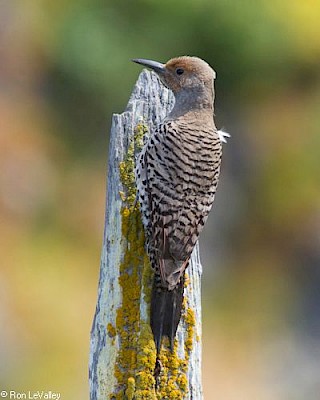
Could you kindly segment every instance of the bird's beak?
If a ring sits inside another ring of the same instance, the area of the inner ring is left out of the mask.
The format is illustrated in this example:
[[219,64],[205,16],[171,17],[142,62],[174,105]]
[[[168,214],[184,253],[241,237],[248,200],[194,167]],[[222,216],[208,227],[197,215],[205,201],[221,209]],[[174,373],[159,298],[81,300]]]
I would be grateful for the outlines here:
[[160,63],[155,61],[144,59],[132,59],[133,62],[140,64],[146,67],[151,69],[157,73],[164,73],[165,71],[165,64]]

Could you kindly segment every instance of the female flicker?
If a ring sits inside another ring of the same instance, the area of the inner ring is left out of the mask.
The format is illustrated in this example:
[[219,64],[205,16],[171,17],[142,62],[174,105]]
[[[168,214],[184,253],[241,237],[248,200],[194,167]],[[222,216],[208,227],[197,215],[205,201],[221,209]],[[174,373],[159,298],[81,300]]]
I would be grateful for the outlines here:
[[154,274],[154,280],[151,303],[151,325],[157,350],[159,354],[163,335],[168,337],[172,348],[181,313],[183,297],[185,272],[192,252],[205,223],[214,200],[219,177],[222,150],[221,139],[214,122],[214,86],[215,72],[206,62],[198,58],[185,56],[172,59],[165,64],[143,59],[132,60],[149,68],[157,73],[164,85],[173,91],[175,98],[174,108],[156,130],[152,132],[137,161],[136,178],[138,193],[146,236],[147,248]]

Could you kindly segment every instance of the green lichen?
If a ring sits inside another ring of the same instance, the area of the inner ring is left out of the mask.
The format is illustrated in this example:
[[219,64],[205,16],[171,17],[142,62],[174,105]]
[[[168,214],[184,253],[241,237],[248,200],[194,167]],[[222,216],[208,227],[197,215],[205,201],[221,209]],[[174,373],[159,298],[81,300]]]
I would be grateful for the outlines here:
[[117,335],[119,339],[119,346],[115,369],[117,384],[109,398],[116,400],[125,399],[132,400],[183,399],[187,393],[188,388],[187,373],[187,362],[193,346],[195,321],[193,310],[185,309],[184,316],[187,332],[187,339],[185,345],[185,359],[178,358],[176,350],[172,353],[167,346],[162,346],[160,357],[163,368],[158,389],[155,391],[155,379],[153,374],[156,361],[156,351],[150,324],[140,319],[140,299],[142,294],[146,303],[150,305],[152,282],[153,276],[148,257],[144,247],[144,232],[138,203],[136,201],[136,188],[134,172],[135,162],[135,153],[143,148],[143,137],[149,130],[142,120],[136,127],[125,157],[119,166],[120,178],[124,189],[118,194],[123,202],[121,211],[122,221],[122,239],[125,250],[120,267],[119,283],[122,291],[122,303],[116,313],[116,328],[108,323],[107,330],[110,337]]

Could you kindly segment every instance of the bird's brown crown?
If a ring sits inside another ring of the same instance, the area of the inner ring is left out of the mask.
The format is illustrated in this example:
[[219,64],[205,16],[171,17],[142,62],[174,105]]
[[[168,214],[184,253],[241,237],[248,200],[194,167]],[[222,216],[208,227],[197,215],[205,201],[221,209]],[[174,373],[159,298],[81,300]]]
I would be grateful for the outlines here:
[[199,58],[195,57],[185,56],[170,59],[165,65],[165,69],[166,71],[163,75],[163,81],[175,92],[176,92],[183,88],[187,87],[191,88],[200,85],[212,85],[215,78],[215,72],[206,62]]
[[171,58],[164,66],[169,70],[173,72],[178,68],[184,69],[184,71],[200,76],[204,79],[210,79],[215,78],[215,73],[208,63],[198,57],[182,56],[181,57]]

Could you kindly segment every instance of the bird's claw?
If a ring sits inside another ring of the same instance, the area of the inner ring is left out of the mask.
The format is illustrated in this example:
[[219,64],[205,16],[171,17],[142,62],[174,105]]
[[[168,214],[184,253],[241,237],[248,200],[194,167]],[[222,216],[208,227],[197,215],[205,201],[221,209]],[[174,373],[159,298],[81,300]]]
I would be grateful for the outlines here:
[[156,390],[159,386],[160,382],[160,376],[162,369],[162,364],[160,360],[157,355],[157,357],[154,371],[155,385]]

